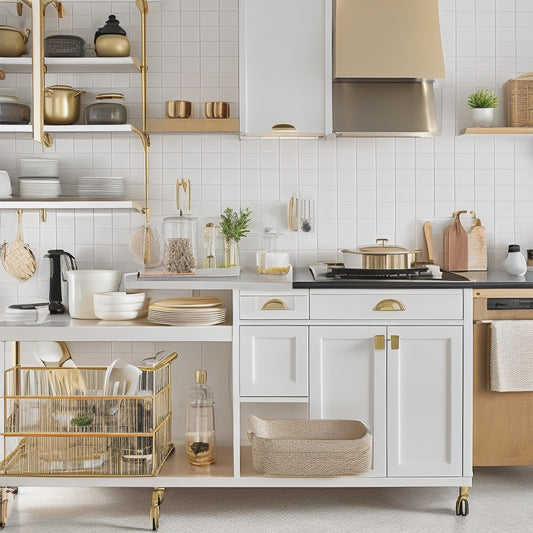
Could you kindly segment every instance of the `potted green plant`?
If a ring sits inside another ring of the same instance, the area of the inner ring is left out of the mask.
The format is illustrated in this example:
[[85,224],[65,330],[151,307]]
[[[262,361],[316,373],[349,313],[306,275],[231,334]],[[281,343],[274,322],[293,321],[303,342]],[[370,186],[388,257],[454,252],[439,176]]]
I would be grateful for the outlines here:
[[228,206],[221,214],[220,230],[224,238],[224,267],[232,267],[239,266],[239,254],[238,243],[249,231],[248,226],[252,213],[248,206],[245,210],[239,209],[239,213]]
[[472,116],[475,124],[482,127],[492,127],[494,120],[494,110],[498,105],[498,98],[494,91],[489,89],[479,89],[468,96],[467,102],[468,106],[472,108]]

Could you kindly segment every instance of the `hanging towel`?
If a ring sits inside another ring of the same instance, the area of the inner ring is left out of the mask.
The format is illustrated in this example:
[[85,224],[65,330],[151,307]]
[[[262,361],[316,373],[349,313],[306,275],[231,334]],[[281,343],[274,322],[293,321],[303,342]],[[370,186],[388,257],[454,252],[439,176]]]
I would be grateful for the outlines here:
[[499,320],[491,322],[490,386],[491,390],[500,392],[517,391],[533,391],[533,320]]

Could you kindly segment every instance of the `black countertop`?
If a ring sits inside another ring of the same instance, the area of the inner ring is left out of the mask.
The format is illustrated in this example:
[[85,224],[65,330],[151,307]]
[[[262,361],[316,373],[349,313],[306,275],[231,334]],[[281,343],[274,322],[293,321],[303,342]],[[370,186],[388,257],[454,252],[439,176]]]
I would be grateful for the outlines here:
[[299,268],[294,270],[293,283],[293,288],[337,289],[341,288],[350,289],[373,289],[392,288],[401,289],[422,288],[426,289],[461,288],[533,288],[533,271],[528,271],[525,276],[510,276],[503,271],[477,272],[462,272],[458,273],[443,272],[443,279],[389,280],[380,280],[360,279],[341,280],[320,276],[316,281],[308,268]]

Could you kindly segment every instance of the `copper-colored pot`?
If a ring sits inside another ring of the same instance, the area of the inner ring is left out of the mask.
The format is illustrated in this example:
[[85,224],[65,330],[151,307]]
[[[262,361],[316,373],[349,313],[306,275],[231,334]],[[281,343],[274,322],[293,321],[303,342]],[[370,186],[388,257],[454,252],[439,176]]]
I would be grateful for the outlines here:
[[167,117],[172,118],[190,118],[192,110],[192,105],[190,101],[178,100],[166,101],[166,113]]
[[0,28],[0,56],[7,57],[17,57],[23,55],[26,50],[26,45],[31,31],[28,29],[24,30],[14,27],[3,25]]
[[57,85],[48,87],[44,90],[44,123],[54,125],[68,125],[73,124],[79,119],[80,111],[80,97],[84,92],[68,86]]
[[208,118],[229,118],[230,114],[230,104],[227,102],[205,102],[205,116]]

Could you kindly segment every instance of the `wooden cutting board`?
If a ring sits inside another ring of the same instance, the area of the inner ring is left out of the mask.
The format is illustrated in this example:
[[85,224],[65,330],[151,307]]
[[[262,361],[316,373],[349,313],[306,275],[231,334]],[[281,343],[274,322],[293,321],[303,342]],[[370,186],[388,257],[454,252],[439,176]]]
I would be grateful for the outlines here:
[[445,228],[443,233],[444,247],[444,269],[451,271],[468,271],[468,237],[460,221],[460,215],[467,211],[459,211],[454,214],[454,222]]
[[468,244],[468,270],[479,271],[487,270],[487,253],[486,228],[481,225],[480,219],[476,217],[475,224],[467,234]]

